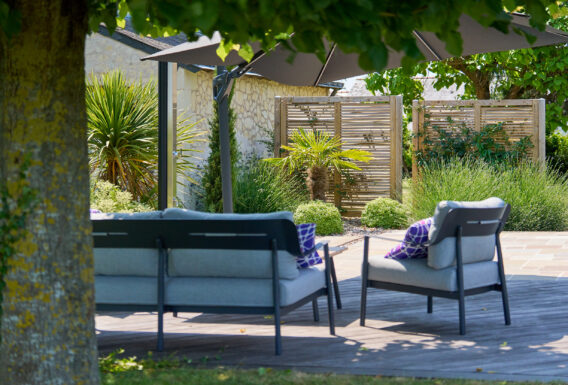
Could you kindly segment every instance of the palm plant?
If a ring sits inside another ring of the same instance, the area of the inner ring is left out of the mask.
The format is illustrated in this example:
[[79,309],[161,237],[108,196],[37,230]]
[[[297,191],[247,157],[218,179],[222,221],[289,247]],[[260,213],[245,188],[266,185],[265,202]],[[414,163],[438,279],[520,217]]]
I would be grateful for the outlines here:
[[292,134],[290,140],[292,143],[288,146],[280,147],[289,154],[282,158],[275,158],[265,159],[269,162],[288,169],[291,173],[295,171],[302,171],[306,170],[307,174],[306,183],[309,190],[311,200],[320,200],[325,201],[325,193],[328,187],[328,176],[330,169],[339,171],[343,169],[350,169],[361,170],[353,161],[358,161],[367,162],[372,159],[371,154],[366,151],[354,149],[341,150],[341,139],[337,137],[332,137],[321,131],[299,129]]
[[[101,75],[99,79],[91,74],[87,87],[86,99],[88,128],[88,141],[91,173],[99,179],[108,181],[131,193],[135,200],[154,204],[157,190],[158,140],[158,117],[157,94],[155,82],[142,83],[142,81],[127,83],[120,70]],[[179,121],[176,144],[178,148],[196,141],[203,133],[194,131],[196,123],[192,123],[186,118]],[[187,176],[187,172],[195,168],[192,160],[193,154],[187,151],[176,161],[177,172]]]

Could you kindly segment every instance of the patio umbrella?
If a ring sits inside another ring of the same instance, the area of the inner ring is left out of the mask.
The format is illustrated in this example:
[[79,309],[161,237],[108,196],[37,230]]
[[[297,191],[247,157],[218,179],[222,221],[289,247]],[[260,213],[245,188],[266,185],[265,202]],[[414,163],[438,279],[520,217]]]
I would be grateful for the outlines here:
[[[326,59],[323,63],[313,53],[297,53],[293,61],[289,62],[290,51],[282,45],[277,45],[268,52],[261,50],[260,44],[255,42],[251,44],[254,54],[253,59],[248,63],[233,51],[222,61],[216,52],[221,40],[220,34],[216,33],[210,38],[203,36],[194,42],[184,43],[141,59],[186,64],[196,64],[218,66],[218,74],[213,81],[214,97],[219,104],[220,142],[224,211],[232,213],[232,196],[228,125],[228,95],[234,79],[249,71],[281,83],[299,86],[316,86],[320,84],[363,74],[367,72],[358,66],[358,54],[342,52],[334,43],[325,42],[327,51]],[[538,31],[529,25],[529,17],[513,13],[508,35],[496,29],[483,26],[467,15],[461,15],[459,29],[463,42],[463,56],[474,54],[559,44],[568,42],[568,34],[549,27],[544,31]],[[414,31],[418,47],[427,61],[436,61],[453,57],[445,49],[445,43],[436,37],[435,33]],[[400,66],[403,53],[390,51],[386,69]],[[535,37],[534,43],[529,43],[524,35],[514,32],[514,30],[523,31]],[[237,66],[229,72],[223,66]]]

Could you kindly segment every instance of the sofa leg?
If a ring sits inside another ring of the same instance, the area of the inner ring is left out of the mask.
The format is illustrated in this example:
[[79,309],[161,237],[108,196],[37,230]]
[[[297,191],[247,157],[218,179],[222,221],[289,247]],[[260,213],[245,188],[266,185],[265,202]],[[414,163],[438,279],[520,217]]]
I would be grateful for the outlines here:
[[360,309],[360,326],[365,326],[366,310],[366,304],[368,284],[368,257],[369,241],[369,237],[365,235],[364,242],[363,264],[362,269],[362,283]]
[[313,299],[315,300],[312,300],[312,305],[314,321],[317,322],[319,322],[319,309],[317,299]]
[[459,299],[459,325],[460,335],[465,335],[466,333],[465,320],[465,300],[463,296],[462,295]]
[[431,314],[433,311],[433,298],[432,296],[428,296],[427,299],[427,313]]
[[281,325],[280,312],[278,308],[275,312],[274,316],[275,326],[275,355],[281,355],[282,350],[281,337]]
[[507,290],[506,285],[502,284],[501,289],[502,295],[502,299],[503,307],[504,311],[505,325],[509,325],[511,324],[510,311],[509,307],[508,294]]
[[176,311],[177,312],[173,312],[173,317],[176,318],[178,317],[178,312]]

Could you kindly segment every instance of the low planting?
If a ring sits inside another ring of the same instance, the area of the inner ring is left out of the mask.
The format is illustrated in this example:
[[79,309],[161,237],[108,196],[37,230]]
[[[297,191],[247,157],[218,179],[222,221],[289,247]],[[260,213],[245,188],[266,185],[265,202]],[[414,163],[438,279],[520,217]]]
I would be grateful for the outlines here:
[[253,158],[238,166],[237,176],[234,187],[234,210],[238,213],[265,213],[277,211],[295,211],[299,205],[308,201],[308,194],[303,181],[279,168]]
[[472,201],[485,199],[492,196],[499,197],[511,205],[512,209],[505,229],[517,231],[560,231],[568,229],[568,188],[566,177],[549,167],[523,162],[513,167],[509,165],[490,165],[479,160],[463,159],[452,159],[447,161],[431,162],[422,168],[419,177],[413,181],[410,196],[411,217],[415,220],[432,216],[437,203],[442,200]]
[[309,223],[316,223],[316,235],[324,235],[339,234],[343,233],[343,223],[338,209],[333,204],[320,201],[312,201],[312,202],[300,205],[296,210],[294,214],[294,221],[296,224]]
[[400,229],[405,228],[408,224],[408,213],[404,206],[399,202],[395,200],[387,198],[378,198],[366,204],[361,216],[361,223],[366,226],[371,227],[377,227],[387,229]]
[[133,200],[132,194],[127,191],[122,191],[118,186],[106,181],[91,181],[90,204],[91,209],[96,209],[106,213],[115,212],[119,212],[128,213],[152,211],[151,207]]

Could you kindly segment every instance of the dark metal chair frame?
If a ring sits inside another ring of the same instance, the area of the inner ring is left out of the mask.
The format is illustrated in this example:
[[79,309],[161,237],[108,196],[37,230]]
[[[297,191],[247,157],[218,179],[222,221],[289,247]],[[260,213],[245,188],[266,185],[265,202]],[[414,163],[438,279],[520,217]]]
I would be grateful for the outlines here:
[[[419,294],[427,296],[427,313],[433,313],[433,296],[459,300],[459,330],[461,335],[466,334],[465,319],[465,297],[490,291],[501,291],[505,322],[506,326],[511,324],[509,305],[500,239],[500,234],[507,220],[510,210],[510,204],[502,208],[459,208],[450,210],[446,217],[436,238],[431,241],[431,245],[436,244],[449,237],[456,237],[456,247],[457,291],[446,291],[372,280],[368,280],[369,237],[365,236],[363,262],[360,323],[361,327],[365,325],[367,292],[368,288],[375,288]],[[498,269],[501,284],[496,284],[465,290],[464,285],[462,250],[462,236],[482,236],[495,234]]]
[[[275,355],[281,355],[281,316],[312,301],[314,320],[319,321],[318,297],[327,295],[330,334],[335,336],[335,330],[329,250],[327,243],[320,243],[304,253],[301,252],[296,228],[291,221],[282,219],[258,220],[188,220],[184,219],[144,220],[124,220],[92,220],[94,244],[94,248],[152,248],[158,250],[157,292],[157,304],[153,305],[96,303],[97,311],[157,311],[158,317],[157,350],[162,352],[164,345],[163,316],[165,312],[193,312],[235,314],[266,314],[274,316],[275,334]],[[179,306],[165,305],[165,278],[167,274],[167,250],[176,248],[191,249],[244,250],[270,250],[272,262],[272,291],[274,305],[261,307],[229,306]],[[324,252],[326,288],[319,289],[293,304],[286,306],[280,306],[278,260],[278,250],[287,251],[294,256],[307,255],[323,246]]]

